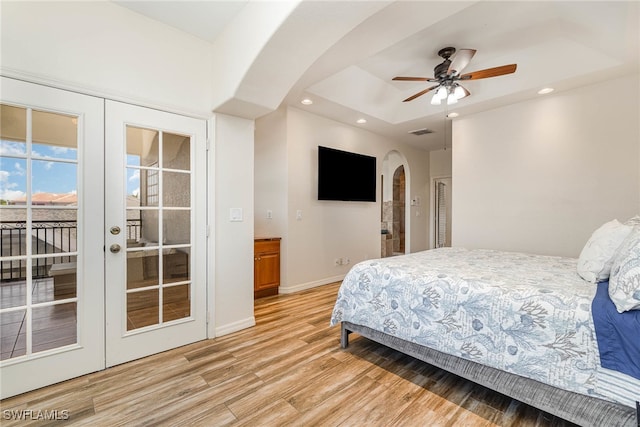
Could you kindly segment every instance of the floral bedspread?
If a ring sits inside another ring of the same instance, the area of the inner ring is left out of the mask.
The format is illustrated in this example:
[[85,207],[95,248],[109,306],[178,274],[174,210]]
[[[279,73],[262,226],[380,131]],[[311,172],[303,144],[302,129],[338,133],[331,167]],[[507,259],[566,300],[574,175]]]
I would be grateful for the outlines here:
[[331,318],[332,326],[344,321],[365,326],[447,353],[578,393],[596,395],[596,371],[600,361],[590,308],[597,287],[581,279],[576,272],[577,259],[485,250],[470,250],[459,248],[442,248],[402,256],[366,261],[356,264],[343,280]]

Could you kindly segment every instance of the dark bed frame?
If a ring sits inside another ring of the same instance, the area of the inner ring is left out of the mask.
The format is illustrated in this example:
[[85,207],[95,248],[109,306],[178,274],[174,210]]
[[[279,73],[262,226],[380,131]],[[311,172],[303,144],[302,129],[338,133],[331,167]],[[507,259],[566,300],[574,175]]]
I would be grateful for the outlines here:
[[636,409],[585,395],[564,390],[533,380],[440,352],[366,327],[348,322],[341,322],[341,348],[348,348],[349,334],[353,332],[381,344],[491,389],[527,404],[581,426],[612,426],[640,427],[640,404],[636,403]]

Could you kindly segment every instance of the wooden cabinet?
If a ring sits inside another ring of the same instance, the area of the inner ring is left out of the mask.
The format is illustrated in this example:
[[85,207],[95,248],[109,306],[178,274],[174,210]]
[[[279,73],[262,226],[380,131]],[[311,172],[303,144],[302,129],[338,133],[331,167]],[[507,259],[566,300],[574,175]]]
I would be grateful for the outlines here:
[[273,238],[260,238],[254,240],[254,298],[259,298],[272,295],[277,295],[280,282],[280,238],[275,237]]

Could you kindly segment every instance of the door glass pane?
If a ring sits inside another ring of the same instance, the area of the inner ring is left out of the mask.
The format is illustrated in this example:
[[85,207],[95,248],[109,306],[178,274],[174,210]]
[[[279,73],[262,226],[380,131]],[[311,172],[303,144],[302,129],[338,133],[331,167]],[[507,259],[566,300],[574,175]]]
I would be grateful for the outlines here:
[[[143,242],[141,240],[141,214],[139,209],[127,209],[126,214],[126,229],[124,230],[125,236],[127,243],[127,247],[139,247],[143,246]],[[127,203],[129,203],[129,198],[127,198]]]
[[189,289],[190,291],[190,285],[186,284],[187,285],[181,285],[163,288],[163,321],[166,322],[183,318],[189,317],[191,309]]
[[[78,120],[76,116],[3,105],[0,109],[1,116],[0,199],[1,230],[0,237],[0,290],[0,314],[4,323],[15,325],[16,313],[22,313],[18,335],[10,328],[15,344],[9,352],[3,343],[3,359],[27,354],[27,347],[34,353],[75,343],[77,335],[76,311],[78,288],[76,269],[78,216],[77,176],[78,170]],[[27,346],[26,329],[32,329],[32,342]],[[73,300],[59,304],[64,298]],[[21,308],[16,311],[5,311],[9,309]],[[31,129],[26,128],[30,121]]]
[[170,169],[190,170],[190,137],[182,135],[178,135],[169,133],[163,133],[163,168]]
[[171,172],[163,172],[163,205],[166,207],[190,207],[191,202],[190,191],[190,179],[191,177],[189,173]]
[[126,126],[126,142],[127,164],[131,166],[141,166],[146,167],[156,165],[159,159],[159,132],[156,130],[130,126]]
[[159,206],[159,173],[158,169],[145,169],[140,172],[141,176],[140,183],[141,183],[140,202],[142,206]]
[[26,151],[27,109],[3,104],[0,107],[0,138],[2,141],[1,149],[3,154],[26,155]]
[[6,312],[0,313],[0,360],[8,359],[15,357],[26,355],[26,328],[25,324],[26,314],[26,310],[18,310],[16,311]]
[[76,180],[77,172],[77,165],[75,164],[56,161],[32,160],[32,204],[37,205],[64,206],[77,205],[77,184]]
[[40,258],[33,264],[33,302],[37,303],[54,301],[63,299],[74,298],[77,296],[77,262],[58,262],[59,258]]
[[[0,237],[2,246],[0,247],[2,257],[26,255],[26,228],[27,210],[21,208],[13,209],[7,207],[3,209],[0,205],[1,225],[1,233]],[[5,279],[9,272],[2,270],[2,278]]]
[[[128,126],[126,133],[127,160],[126,165],[127,247],[132,249],[127,254],[127,326],[129,330],[191,316],[191,287],[190,280],[191,208],[191,138],[187,136]],[[155,289],[136,290],[151,287]],[[182,283],[174,286],[163,285]],[[179,245],[184,247],[165,247]]]
[[76,343],[77,339],[77,317],[76,302],[42,307],[33,308],[33,352],[39,352]]
[[159,283],[159,275],[158,254],[158,250],[151,250],[147,251],[141,250],[139,251],[131,251],[127,253],[127,289],[134,289],[152,286],[157,286]]
[[154,325],[159,323],[159,293],[158,289],[136,292],[127,293],[127,330],[131,330],[148,326]]
[[163,210],[163,221],[164,239],[166,244],[176,245],[179,244],[189,244],[191,231],[190,216],[191,212],[188,210]]
[[34,110],[32,114],[32,121],[33,125],[32,130],[32,156],[36,157],[77,159],[77,117],[48,112]]
[[189,272],[189,248],[180,248],[174,249],[163,249],[163,283],[173,283],[177,282],[188,281],[190,277]]
[[159,227],[158,223],[159,219],[159,209],[147,209],[140,211],[140,225],[141,241],[144,246],[152,246],[157,247],[160,241]]
[[[0,156],[0,200],[2,200],[0,207],[11,205],[24,205],[26,202],[26,191],[25,193],[27,178],[26,174],[27,168],[27,163],[25,159],[8,157],[9,156]],[[2,153],[6,153],[10,150],[5,150],[6,144],[0,148]]]
[[[63,253],[75,252],[77,249],[77,209],[49,209],[35,206],[32,210],[32,252],[38,254]],[[74,256],[65,256],[55,262],[71,262],[75,261]],[[68,200],[71,204],[77,202]]]
[[0,282],[0,309],[18,307],[26,305],[26,298],[27,288],[25,280],[11,280],[12,269],[15,277],[20,277],[20,267],[25,268],[26,260],[15,260],[13,261],[2,261],[2,282]]

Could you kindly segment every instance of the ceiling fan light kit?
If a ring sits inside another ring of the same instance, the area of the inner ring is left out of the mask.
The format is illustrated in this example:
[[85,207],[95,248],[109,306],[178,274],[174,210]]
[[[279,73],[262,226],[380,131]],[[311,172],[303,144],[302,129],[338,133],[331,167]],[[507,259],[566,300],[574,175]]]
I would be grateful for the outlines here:
[[[436,82],[437,84],[413,95],[402,102],[408,102],[433,90],[437,90],[431,100],[431,105],[439,105],[446,99],[447,105],[456,104],[458,100],[470,95],[469,91],[458,83],[459,80],[475,80],[499,76],[514,73],[517,67],[516,63],[468,73],[461,75],[460,73],[468,64],[476,53],[476,49],[461,49],[456,52],[455,47],[444,47],[437,54],[445,60],[434,68],[434,78],[426,77],[394,77],[393,80],[400,81],[419,81]],[[453,60],[449,59],[455,54]]]

